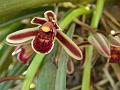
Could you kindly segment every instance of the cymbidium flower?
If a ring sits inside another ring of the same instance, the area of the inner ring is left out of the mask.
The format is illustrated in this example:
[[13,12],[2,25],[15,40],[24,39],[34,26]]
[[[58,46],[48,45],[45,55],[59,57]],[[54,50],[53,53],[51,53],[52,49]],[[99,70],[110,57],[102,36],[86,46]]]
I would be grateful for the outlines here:
[[[63,47],[68,54],[72,57],[78,60],[82,59],[82,53],[78,46],[66,35],[62,32],[60,27],[58,26],[56,16],[52,11],[46,11],[44,14],[45,18],[42,18],[36,17],[32,19],[31,23],[34,24],[38,25],[38,27],[29,28],[17,31],[13,33],[8,35],[6,39],[7,42],[14,45],[18,46],[19,44],[19,46],[15,51],[14,53],[18,52],[18,58],[24,62],[24,63],[28,63],[26,62],[28,58],[33,52],[34,51],[39,54],[42,53],[42,54],[46,54],[50,53],[54,46],[54,40],[56,39]],[[30,53],[29,50],[27,53],[26,49],[27,50],[30,49]],[[25,54],[27,55],[24,55]]]
[[112,63],[116,63],[120,62],[120,37],[118,36],[116,36],[108,35],[108,40],[106,37],[100,33],[95,33],[97,34],[92,34],[88,39],[89,42],[97,49],[100,54],[108,58],[108,62]]
[[21,45],[17,46],[17,47],[12,54],[13,55],[17,55],[17,60],[19,60],[23,62],[24,64],[28,64],[29,63],[28,60],[30,59],[31,55],[33,55],[34,52],[31,46],[31,44],[24,44],[26,45]]
[[120,62],[120,37],[119,36],[115,36],[109,35],[108,38],[109,36],[109,40],[111,44],[111,54],[109,60],[108,58],[108,62],[112,63],[116,63]]
[[112,57],[108,58],[108,62],[112,63],[116,63],[120,62],[120,46],[118,47],[112,45],[111,48],[111,56]]
[[110,57],[110,44],[106,37],[100,33],[96,33],[91,35],[90,35],[88,39],[89,42],[97,49],[100,54],[106,57]]

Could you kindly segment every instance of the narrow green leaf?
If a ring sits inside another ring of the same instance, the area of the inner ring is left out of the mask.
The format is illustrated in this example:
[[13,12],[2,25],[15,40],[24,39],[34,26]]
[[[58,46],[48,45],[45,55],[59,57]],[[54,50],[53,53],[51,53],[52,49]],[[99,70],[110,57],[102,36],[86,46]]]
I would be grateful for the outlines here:
[[42,62],[45,55],[41,54],[36,54],[36,55],[30,65],[27,71],[27,74],[25,78],[23,86],[21,90],[29,90],[30,86],[31,83],[33,79],[35,74]]
[[[31,13],[28,11],[33,10],[31,11],[35,13],[33,14],[37,14],[38,11],[38,15],[41,11],[47,10],[45,9],[47,8],[42,9],[38,9],[38,7],[48,4],[50,4],[62,2],[68,2],[66,1],[73,2],[88,3],[93,1],[95,0],[0,0],[0,26],[4,26],[5,24],[3,23],[8,23],[6,22],[10,23],[12,19],[12,22],[13,22],[12,18],[13,20],[15,17],[18,18],[25,15],[27,13]],[[37,7],[37,13],[36,11],[35,7],[36,9]],[[51,9],[51,8],[46,9],[49,10]],[[27,17],[29,17],[28,15]]]
[[[25,70],[27,66],[25,65],[22,64],[24,63],[19,62],[13,66],[13,68],[9,71],[8,72],[7,76],[10,76],[15,75],[13,76],[17,75],[20,75],[23,71],[24,70]],[[6,81],[8,82],[1,83],[0,86],[0,90],[8,90],[12,85],[15,81]]]
[[69,14],[67,12],[67,16],[64,16],[66,17],[61,20],[63,21],[60,21],[60,27],[63,29],[67,28],[65,27],[67,26],[76,18],[81,15],[88,14],[92,11],[88,6],[84,7],[80,7],[71,11]]
[[56,41],[55,46],[51,53],[45,56],[47,57],[44,58],[43,67],[42,65],[41,70],[39,74],[38,80],[36,84],[38,84],[36,86],[36,90],[55,90],[55,86],[56,72],[57,69],[56,66],[52,61],[53,61],[55,57],[55,53],[57,50],[57,43]]
[[8,34],[9,34],[23,28],[25,25],[20,23],[15,23],[13,24],[12,24],[6,27],[0,29],[1,30],[0,35],[0,42],[4,40]]
[[66,74],[67,70],[66,72],[67,68],[67,64],[68,56],[66,52],[62,49],[61,54],[60,52],[60,56],[58,60],[58,68],[56,77],[55,90],[66,90]]
[[[56,77],[55,90],[66,90],[66,77],[67,67],[68,55],[62,48],[61,54],[60,52],[60,56],[57,61],[58,61],[58,68]],[[73,34],[74,33],[75,25],[76,24],[72,24],[68,32],[67,33],[67,34],[71,39]]]
[[12,49],[13,48],[7,45],[5,43],[0,51],[0,55],[1,53],[0,58],[0,72],[1,74],[3,70],[2,70],[5,63],[7,62],[8,63],[7,61]]

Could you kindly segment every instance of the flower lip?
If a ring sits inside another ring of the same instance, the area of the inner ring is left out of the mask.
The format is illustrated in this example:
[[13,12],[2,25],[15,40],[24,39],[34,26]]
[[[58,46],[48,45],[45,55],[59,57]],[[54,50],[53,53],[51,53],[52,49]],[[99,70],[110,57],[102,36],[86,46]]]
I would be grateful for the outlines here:
[[50,52],[52,49],[54,45],[54,40],[55,34],[52,32],[47,32],[47,33],[41,30],[40,30],[38,34],[33,40],[31,44],[32,44],[32,47],[34,51],[38,53],[42,53],[46,54]]

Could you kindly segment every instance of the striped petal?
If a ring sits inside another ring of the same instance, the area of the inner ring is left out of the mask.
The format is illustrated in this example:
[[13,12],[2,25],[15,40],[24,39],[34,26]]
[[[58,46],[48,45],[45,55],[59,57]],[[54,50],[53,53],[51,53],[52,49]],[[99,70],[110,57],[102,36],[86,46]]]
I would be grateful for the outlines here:
[[116,47],[120,47],[120,37],[118,36],[114,36],[110,35],[108,36],[111,44]]
[[20,44],[28,41],[33,39],[38,33],[39,29],[39,27],[35,27],[33,28],[29,28],[17,31],[13,33],[8,35],[6,39],[7,42],[13,44]]
[[31,24],[40,25],[42,25],[46,22],[48,21],[44,18],[35,17],[35,19],[34,17],[31,21]]
[[56,22],[57,20],[55,13],[52,11],[46,11],[44,14],[45,18],[49,19],[47,20],[51,22]]
[[89,42],[97,49],[100,54],[106,57],[109,57],[110,55],[110,45],[106,37],[103,35],[99,33],[95,33],[97,34],[90,35],[88,39]]
[[47,20],[53,23],[55,28],[58,29],[60,29],[59,25],[57,23],[57,19],[55,13],[51,11],[46,11],[44,14],[45,18],[49,19]]
[[17,59],[24,63],[24,64],[28,64],[29,62],[29,60],[31,56],[34,52],[32,48],[31,49],[31,44],[29,44],[22,46],[18,46],[12,54],[13,55],[17,55]]
[[68,54],[72,57],[78,60],[81,60],[83,57],[81,50],[79,48],[69,37],[59,30],[57,32],[56,38],[58,41],[63,47]]

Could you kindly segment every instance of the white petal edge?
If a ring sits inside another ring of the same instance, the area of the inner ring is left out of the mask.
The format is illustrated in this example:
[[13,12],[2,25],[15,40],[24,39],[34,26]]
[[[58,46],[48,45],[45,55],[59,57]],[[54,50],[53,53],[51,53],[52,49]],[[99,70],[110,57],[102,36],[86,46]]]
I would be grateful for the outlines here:
[[14,43],[16,44],[23,43],[27,41],[31,40],[36,36],[33,36],[26,38],[18,40],[13,40],[9,39],[9,37],[14,35],[27,32],[32,31],[38,30],[39,28],[40,27],[36,27],[32,28],[29,28],[20,30],[10,34],[6,37],[6,40],[7,42],[13,44],[11,43],[15,44]]

